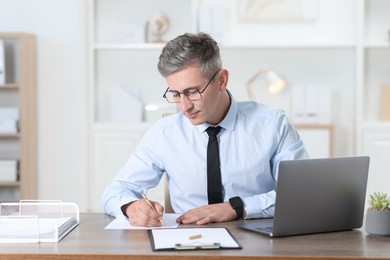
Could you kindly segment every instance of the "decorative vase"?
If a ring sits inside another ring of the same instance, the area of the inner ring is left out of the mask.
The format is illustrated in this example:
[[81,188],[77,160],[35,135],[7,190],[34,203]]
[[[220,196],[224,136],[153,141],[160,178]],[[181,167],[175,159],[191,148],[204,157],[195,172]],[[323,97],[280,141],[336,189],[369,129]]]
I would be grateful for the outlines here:
[[390,236],[390,210],[386,211],[376,210],[367,210],[366,223],[366,232],[372,235],[389,236]]

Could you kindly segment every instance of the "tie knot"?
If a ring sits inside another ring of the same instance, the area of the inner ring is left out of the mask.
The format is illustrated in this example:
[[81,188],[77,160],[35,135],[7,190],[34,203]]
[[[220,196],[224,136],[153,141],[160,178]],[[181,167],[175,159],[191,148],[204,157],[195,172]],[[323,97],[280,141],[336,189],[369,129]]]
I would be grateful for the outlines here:
[[221,127],[219,126],[215,127],[208,127],[206,130],[207,134],[208,132],[209,137],[214,136],[216,136],[219,132],[221,129]]

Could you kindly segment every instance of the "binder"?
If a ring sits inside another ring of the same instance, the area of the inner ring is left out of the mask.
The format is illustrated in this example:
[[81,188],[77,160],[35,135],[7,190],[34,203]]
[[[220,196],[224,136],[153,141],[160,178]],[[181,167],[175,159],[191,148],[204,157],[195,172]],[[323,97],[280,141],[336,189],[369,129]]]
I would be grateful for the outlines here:
[[0,243],[26,243],[49,242],[58,242],[79,224],[79,208],[75,203],[56,201],[45,201],[23,200],[18,203],[0,203]]
[[183,250],[194,250],[227,249],[242,249],[242,247],[236,240],[227,228],[178,228],[176,229],[154,229],[148,230],[148,233],[151,245],[153,251],[170,250],[180,251]]

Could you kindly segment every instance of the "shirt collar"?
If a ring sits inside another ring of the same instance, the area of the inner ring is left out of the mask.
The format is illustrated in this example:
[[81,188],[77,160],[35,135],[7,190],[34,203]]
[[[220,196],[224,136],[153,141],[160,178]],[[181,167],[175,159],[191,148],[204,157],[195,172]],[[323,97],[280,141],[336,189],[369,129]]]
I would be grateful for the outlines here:
[[[218,125],[227,130],[232,131],[233,131],[236,123],[237,117],[237,101],[231,94],[229,90],[227,90],[231,100],[230,106],[228,111],[224,118]],[[202,124],[196,126],[199,132],[200,133],[204,132],[208,127],[213,126],[207,123]]]

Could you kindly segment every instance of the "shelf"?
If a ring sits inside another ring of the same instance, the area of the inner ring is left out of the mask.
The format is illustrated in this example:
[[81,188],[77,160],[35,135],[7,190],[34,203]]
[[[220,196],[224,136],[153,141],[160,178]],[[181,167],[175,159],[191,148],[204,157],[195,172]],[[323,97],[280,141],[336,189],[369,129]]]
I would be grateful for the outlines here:
[[18,133],[10,133],[8,134],[4,133],[0,133],[0,139],[8,139],[13,138],[11,139],[18,138],[20,137],[20,134]]
[[[243,49],[247,50],[254,49],[254,50],[259,49],[337,49],[354,48],[357,46],[353,43],[327,43],[316,44],[318,43],[310,44],[297,44],[289,45],[277,43],[273,44],[256,45],[250,44],[247,45],[243,44],[220,44],[220,49],[235,50],[239,50]],[[96,44],[92,46],[96,50],[161,50],[164,46],[164,44],[143,43],[137,44],[122,44],[109,43],[105,44]]]
[[144,122],[131,124],[121,123],[101,122],[97,122],[93,124],[93,130],[97,131],[101,130],[105,130],[130,129],[147,129],[154,123]]
[[8,84],[0,85],[0,89],[18,89],[19,87],[19,85],[15,83],[6,83]]
[[[0,133],[0,155],[2,159],[15,158],[18,162],[18,181],[0,181],[1,190],[7,190],[2,187],[11,187],[15,191],[12,195],[12,200],[31,199],[36,199],[36,192],[37,148],[36,137],[37,135],[36,116],[36,40],[34,34],[22,33],[0,33],[0,39],[5,39],[5,58],[6,84],[0,85],[0,107],[10,107],[18,109],[18,125],[21,131],[12,133]],[[5,196],[9,199],[8,194],[0,192],[0,196]]]
[[366,129],[390,129],[390,121],[366,121],[362,123],[361,126]]
[[366,42],[364,45],[365,48],[383,48],[387,49],[386,48],[390,49],[390,42]]
[[143,43],[139,44],[97,44],[92,47],[96,50],[140,50],[144,49],[149,50],[159,50],[163,48],[164,44],[156,44],[148,43],[142,44]]
[[333,127],[333,125],[329,124],[295,124],[293,125],[297,128],[310,129],[332,129]]
[[0,180],[0,187],[18,187],[20,186],[20,182],[19,181],[15,182],[1,182]]
[[278,43],[268,44],[247,44],[249,45],[243,44],[222,44],[220,45],[222,49],[232,49],[232,50],[236,49],[240,50],[241,49],[249,50],[252,49],[256,50],[257,49],[338,49],[355,48],[356,44],[352,43],[321,43],[293,44],[282,44]]

